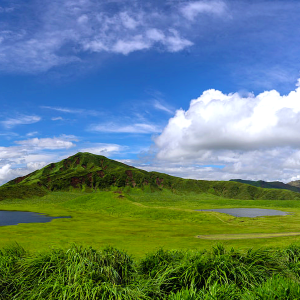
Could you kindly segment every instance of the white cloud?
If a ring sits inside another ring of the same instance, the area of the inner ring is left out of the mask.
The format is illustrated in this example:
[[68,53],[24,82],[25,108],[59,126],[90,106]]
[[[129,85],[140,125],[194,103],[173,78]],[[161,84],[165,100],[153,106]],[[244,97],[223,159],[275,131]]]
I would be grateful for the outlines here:
[[161,103],[160,101],[156,100],[154,102],[154,106],[156,109],[164,111],[170,114],[172,114],[175,112],[169,108]]
[[17,147],[0,147],[0,161],[1,161],[9,159],[22,157],[26,152],[26,149],[24,149]]
[[177,52],[182,50],[185,49],[185,48],[193,45],[194,44],[190,41],[181,37],[180,38],[179,32],[173,29],[171,29],[169,30],[171,34],[167,36],[166,37],[162,42],[167,48],[170,52]]
[[143,36],[139,35],[135,36],[132,39],[128,40],[119,40],[113,45],[112,50],[113,52],[120,53],[126,55],[132,52],[140,50],[147,49],[151,47],[151,44],[145,40],[144,40]]
[[161,132],[161,129],[155,125],[146,123],[138,123],[127,125],[121,125],[110,123],[106,123],[108,124],[103,124],[95,125],[91,126],[90,129],[92,131],[104,132],[121,133],[137,133],[144,134],[157,133]]
[[98,155],[107,155],[112,153],[119,152],[125,148],[127,148],[126,147],[118,145],[119,144],[111,144],[99,143],[95,145],[94,144],[93,147],[91,147],[80,149],[80,152],[87,152],[92,153]]
[[223,169],[213,169],[210,174],[197,170],[203,179],[221,179],[240,178],[288,181],[300,172],[300,137],[299,133],[300,123],[300,86],[296,90],[282,96],[275,90],[262,93],[256,96],[251,94],[246,97],[242,97],[237,93],[227,95],[215,90],[207,90],[198,98],[191,101],[189,109],[185,111],[181,109],[177,111],[174,117],[170,119],[162,134],[154,140],[158,150],[157,159],[166,162],[166,166],[172,162],[180,162],[183,166],[197,163],[201,165],[224,165]]
[[23,115],[16,118],[10,118],[3,121],[1,121],[1,123],[4,127],[8,128],[12,128],[19,125],[23,125],[32,124],[40,121],[41,119],[41,117],[37,116],[29,116]]
[[165,39],[165,35],[162,31],[155,28],[151,28],[146,31],[146,35],[149,39],[157,42],[162,41]]
[[1,167],[0,165],[0,185],[5,182],[10,180],[16,177],[23,176],[23,172],[19,169],[12,169],[10,164],[7,164]]
[[256,96],[242,97],[237,93],[227,95],[215,90],[210,90],[206,91],[198,98],[191,101],[190,108],[186,111],[178,110],[175,116],[169,120],[169,123],[164,130],[160,137],[157,138],[156,143],[160,150],[159,156],[167,157],[198,156],[198,151],[206,150],[227,149],[251,149],[289,146],[300,147],[300,137],[299,133],[300,119],[300,87],[285,96],[281,96],[277,91],[270,91],[262,93]]
[[226,3],[223,1],[216,1],[212,0],[214,1],[195,1],[186,3],[182,5],[181,10],[181,11],[185,18],[192,21],[196,18],[199,14],[208,13],[216,15],[223,15],[226,11]]
[[53,121],[59,121],[64,119],[61,117],[54,117],[50,119]]
[[[89,52],[95,52],[118,53],[126,55],[135,51],[148,50],[158,46],[160,51],[177,52],[194,44],[183,36],[185,32],[180,29],[179,23],[174,22],[178,15],[178,8],[174,7],[170,15],[166,15],[162,8],[146,7],[142,5],[138,8],[134,5],[127,5],[117,4],[118,9],[112,10],[107,7],[107,3],[92,1],[77,2],[63,1],[44,1],[42,10],[28,11],[24,9],[23,14],[29,17],[19,26],[10,26],[15,23],[7,21],[4,26],[10,30],[0,31],[1,48],[0,53],[0,61],[2,71],[34,73],[44,72],[54,67],[71,63],[83,63],[82,54]],[[39,16],[38,22],[41,26],[36,26],[35,15]],[[19,9],[23,7],[21,2]]]
[[36,131],[32,132],[30,132],[25,135],[28,137],[29,137],[37,135],[39,133]]
[[[65,113],[74,114],[89,115],[96,116],[100,114],[98,111],[83,109],[68,108],[64,107],[59,107],[45,106],[41,106],[41,108],[46,109],[57,111]],[[59,117],[57,118],[52,118],[52,120],[59,120],[63,118]]]
[[121,12],[119,15],[124,27],[130,29],[134,29],[138,26],[140,22],[129,15],[128,12],[124,11],[126,12]]
[[32,172],[45,166],[51,161],[50,157],[51,156],[47,157],[47,161],[32,162],[28,162],[24,167],[15,167],[14,164],[6,164],[2,166],[0,164],[0,186],[5,183],[11,180],[21,176],[24,176]]
[[55,161],[56,157],[54,153],[46,153],[42,154],[35,150],[31,147],[21,146],[13,146],[9,147],[0,147],[0,186],[8,181],[20,176],[23,176],[38,169],[43,167],[50,162]]
[[4,178],[5,174],[7,174],[8,170],[10,169],[10,165],[8,164],[5,165],[0,168],[0,180]]
[[65,136],[66,137],[55,138],[57,137],[51,138],[35,138],[21,141],[17,141],[14,143],[27,147],[32,147],[42,149],[53,149],[51,150],[58,149],[68,149],[72,147],[77,146],[71,141],[79,141],[76,139],[78,138]]
[[17,32],[12,32],[12,36],[17,37],[12,39],[3,37],[0,52],[1,71],[22,72],[31,73],[44,72],[56,66],[63,65],[73,62],[77,62],[81,60],[74,55],[64,56],[59,56],[57,52],[65,43],[71,39],[67,31],[57,32],[57,36],[54,32],[42,32],[34,37],[30,35],[30,33],[24,30]]

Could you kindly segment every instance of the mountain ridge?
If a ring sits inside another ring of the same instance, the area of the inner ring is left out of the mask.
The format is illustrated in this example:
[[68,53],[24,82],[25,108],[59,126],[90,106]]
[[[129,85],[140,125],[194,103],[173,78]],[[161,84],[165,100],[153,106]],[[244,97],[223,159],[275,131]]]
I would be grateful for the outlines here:
[[294,180],[296,181],[292,181],[287,184],[295,187],[296,187],[300,189],[300,180]]
[[282,182],[278,181],[269,182],[261,180],[256,181],[239,179],[231,179],[230,181],[238,182],[255,186],[257,187],[275,189],[283,189],[292,191],[300,193],[300,183],[299,181],[299,186],[295,185],[292,185],[291,182],[286,184]]
[[69,191],[80,190],[86,192],[93,192],[99,190],[105,190],[118,189],[126,191],[130,191],[130,189],[139,188],[146,192],[151,192],[157,190],[167,189],[177,192],[188,192],[212,194],[223,198],[256,200],[254,199],[275,199],[280,200],[295,199],[300,200],[300,194],[292,191],[275,189],[264,189],[246,184],[232,181],[211,181],[188,179],[184,179],[166,174],[157,172],[148,172],[102,156],[84,152],[80,152],[59,162],[49,164],[43,168],[35,171],[25,176],[19,177],[12,180],[0,187],[0,200],[11,198],[23,198],[37,196],[42,196],[50,192],[57,191]]

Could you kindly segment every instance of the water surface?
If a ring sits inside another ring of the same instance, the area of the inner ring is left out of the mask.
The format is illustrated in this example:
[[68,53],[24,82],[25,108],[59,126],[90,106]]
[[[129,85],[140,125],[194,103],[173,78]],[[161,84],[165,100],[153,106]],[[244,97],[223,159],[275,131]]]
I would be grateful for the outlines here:
[[22,223],[44,223],[49,222],[54,219],[61,218],[71,218],[69,217],[53,217],[49,216],[39,213],[20,211],[0,211],[0,226],[15,225]]
[[254,218],[252,217],[271,216],[282,216],[290,214],[287,212],[276,210],[270,209],[250,208],[231,208],[229,209],[208,209],[196,210],[199,211],[211,211],[223,213],[231,215],[237,217],[247,217]]

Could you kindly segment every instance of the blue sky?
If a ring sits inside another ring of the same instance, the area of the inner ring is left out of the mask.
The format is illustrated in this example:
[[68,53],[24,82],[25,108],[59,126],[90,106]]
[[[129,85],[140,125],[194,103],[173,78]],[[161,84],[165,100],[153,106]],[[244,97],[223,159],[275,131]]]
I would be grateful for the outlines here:
[[57,161],[79,151],[87,151],[117,159],[147,170],[154,170],[189,178],[226,180],[234,178],[290,181],[300,179],[300,137],[298,130],[300,123],[299,52],[300,48],[299,1],[243,1],[229,0],[193,1],[175,0],[157,1],[79,0],[25,1],[0,1],[0,185],[17,176],[24,175],[53,161]]

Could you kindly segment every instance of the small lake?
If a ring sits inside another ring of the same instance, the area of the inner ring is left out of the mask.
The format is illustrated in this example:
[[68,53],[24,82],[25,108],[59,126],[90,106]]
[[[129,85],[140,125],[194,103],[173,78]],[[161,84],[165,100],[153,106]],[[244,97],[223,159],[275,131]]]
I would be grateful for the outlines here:
[[63,217],[53,217],[49,216],[39,213],[20,211],[0,211],[0,226],[16,225],[22,223],[44,223],[49,222],[54,219],[63,218],[71,218],[67,216]]
[[210,211],[223,213],[231,215],[237,217],[249,217],[251,218],[265,216],[284,216],[290,214],[287,212],[276,210],[269,209],[249,208],[232,208],[230,209],[210,209],[196,210],[199,211]]

